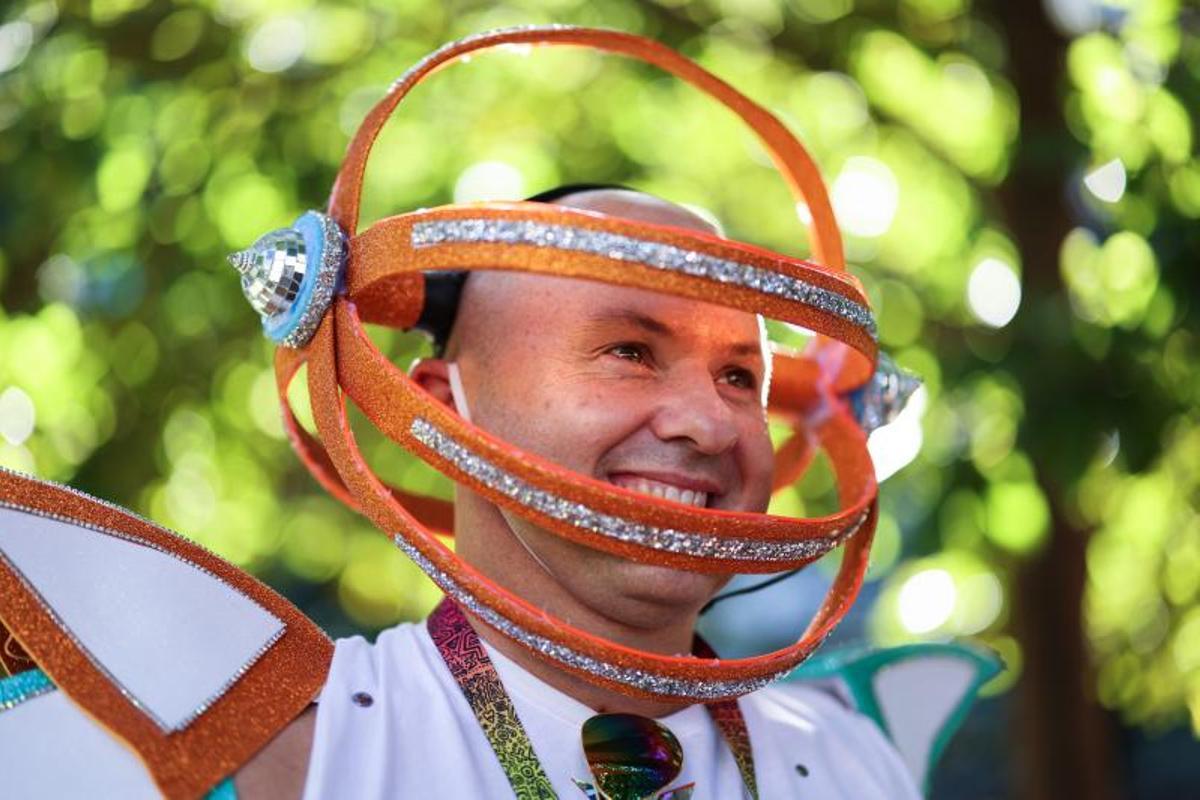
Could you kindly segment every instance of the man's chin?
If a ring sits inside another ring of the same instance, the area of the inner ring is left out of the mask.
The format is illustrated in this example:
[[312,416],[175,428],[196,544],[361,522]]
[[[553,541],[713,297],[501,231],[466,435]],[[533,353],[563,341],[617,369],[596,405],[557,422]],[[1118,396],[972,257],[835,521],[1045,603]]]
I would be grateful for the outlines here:
[[689,607],[700,608],[728,580],[728,576],[696,573],[678,569],[635,562],[626,562],[618,572],[623,596],[627,601],[650,606],[667,607],[673,610]]

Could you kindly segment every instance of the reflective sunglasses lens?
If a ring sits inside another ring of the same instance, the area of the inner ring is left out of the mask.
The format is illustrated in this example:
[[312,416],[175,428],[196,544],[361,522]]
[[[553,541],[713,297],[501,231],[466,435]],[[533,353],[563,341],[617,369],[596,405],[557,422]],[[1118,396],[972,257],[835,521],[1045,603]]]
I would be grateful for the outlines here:
[[597,788],[610,800],[640,800],[666,786],[680,774],[683,760],[682,748],[675,735],[654,719],[631,714],[600,714],[584,722],[582,733],[583,748]]

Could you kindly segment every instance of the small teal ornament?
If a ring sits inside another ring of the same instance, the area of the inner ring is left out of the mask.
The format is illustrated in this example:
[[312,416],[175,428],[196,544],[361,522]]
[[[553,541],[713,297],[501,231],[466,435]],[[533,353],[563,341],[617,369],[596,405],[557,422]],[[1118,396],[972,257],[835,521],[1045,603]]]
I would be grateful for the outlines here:
[[291,227],[272,231],[259,238],[250,248],[229,255],[228,259],[241,276],[242,289],[249,303],[260,314],[265,335],[276,343],[295,348],[303,347],[312,337],[341,284],[346,258],[345,238],[337,224],[325,214],[310,210],[297,219]]
[[893,421],[903,409],[912,395],[923,382],[916,375],[900,367],[886,354],[881,351],[878,355],[876,370],[866,384],[849,394],[849,400],[854,415],[860,426],[868,433]]

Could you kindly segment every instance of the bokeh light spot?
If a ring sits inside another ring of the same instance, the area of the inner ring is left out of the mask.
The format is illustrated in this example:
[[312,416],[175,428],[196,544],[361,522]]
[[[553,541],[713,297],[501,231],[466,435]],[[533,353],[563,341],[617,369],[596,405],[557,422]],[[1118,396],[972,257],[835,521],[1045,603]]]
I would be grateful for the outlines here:
[[0,436],[11,445],[20,446],[32,435],[35,425],[35,408],[32,400],[26,392],[16,386],[10,386],[0,393]]
[[454,186],[454,202],[459,203],[482,200],[513,200],[522,198],[525,193],[525,181],[520,171],[510,164],[500,161],[483,161],[470,166],[461,173]]
[[868,449],[875,467],[877,481],[882,482],[912,461],[919,453],[923,440],[921,421],[927,405],[927,392],[924,387],[919,387],[913,394],[902,412],[890,423],[871,432],[868,439]]
[[1031,483],[1019,482],[991,483],[986,494],[987,525],[985,530],[989,538],[1004,549],[1020,554],[1029,553],[1042,544],[1048,534],[1050,517],[1047,501],[1037,486]]
[[1011,321],[1019,308],[1022,295],[1020,281],[1013,267],[1000,259],[989,257],[977,264],[968,279],[967,298],[970,310],[978,320],[993,328],[1002,328]]
[[167,16],[157,27],[151,37],[150,46],[152,58],[161,61],[173,61],[184,57],[194,49],[204,31],[206,20],[205,16],[201,11],[194,9],[184,9]]
[[28,21],[18,20],[0,26],[0,75],[16,67],[25,59],[33,44],[33,27]]
[[1083,181],[1087,189],[1099,199],[1109,203],[1117,203],[1125,193],[1127,179],[1125,167],[1119,158],[1110,161],[1092,170],[1084,177]]
[[850,233],[865,237],[877,237],[887,232],[891,226],[899,204],[899,186],[890,168],[882,162],[870,157],[856,156],[848,160],[834,182],[831,195],[836,217],[844,229]]
[[270,19],[257,28],[251,36],[246,46],[246,56],[251,66],[262,72],[271,73],[284,71],[296,63],[303,54],[306,46],[306,35],[305,26],[298,20],[292,17],[286,16]]
[[927,633],[943,625],[953,613],[957,597],[957,590],[952,576],[945,569],[935,568],[915,573],[906,580],[899,591],[897,608],[900,621],[904,628],[910,632],[918,634]]

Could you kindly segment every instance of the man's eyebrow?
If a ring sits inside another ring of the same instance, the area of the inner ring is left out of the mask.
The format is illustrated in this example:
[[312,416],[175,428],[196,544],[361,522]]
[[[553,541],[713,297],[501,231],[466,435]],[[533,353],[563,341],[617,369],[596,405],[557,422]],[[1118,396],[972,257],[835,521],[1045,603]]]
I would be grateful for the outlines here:
[[592,329],[615,323],[631,324],[653,334],[673,338],[677,335],[670,326],[657,319],[642,313],[627,309],[606,308],[595,311],[587,317],[587,328]]
[[[607,324],[621,323],[634,325],[649,333],[669,338],[678,338],[676,331],[664,322],[648,315],[629,309],[606,308],[598,310],[588,316],[585,328],[590,329],[600,328]],[[758,356],[761,360],[763,353],[761,343],[757,341],[744,341],[729,345],[726,349],[733,356]]]

